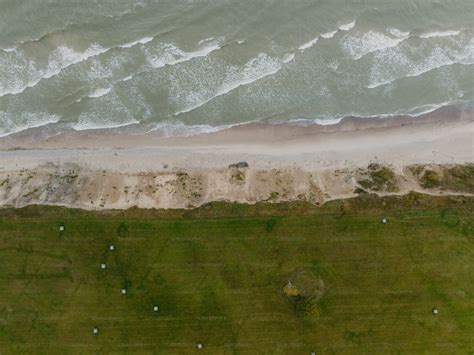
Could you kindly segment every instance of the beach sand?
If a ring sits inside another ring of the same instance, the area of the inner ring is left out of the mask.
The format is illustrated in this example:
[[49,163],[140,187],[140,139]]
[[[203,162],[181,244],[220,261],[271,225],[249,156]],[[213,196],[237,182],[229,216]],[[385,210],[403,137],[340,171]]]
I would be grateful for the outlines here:
[[[157,132],[135,134],[122,130],[73,131],[49,137],[40,129],[33,129],[0,139],[0,205],[20,207],[30,204],[52,204],[89,209],[123,209],[135,206],[146,208],[191,208],[213,201],[233,201],[242,202],[306,200],[319,205],[328,200],[355,196],[369,164],[376,163],[389,167],[395,173],[398,191],[378,191],[378,193],[406,193],[413,190],[437,194],[450,192],[435,190],[425,191],[408,167],[414,164],[435,166],[474,162],[474,112],[448,107],[420,117],[368,118],[347,118],[337,125],[326,126],[314,125],[306,127],[294,125],[248,124],[217,132],[186,137],[163,137]],[[245,160],[250,167],[242,169],[228,168],[229,164]]]

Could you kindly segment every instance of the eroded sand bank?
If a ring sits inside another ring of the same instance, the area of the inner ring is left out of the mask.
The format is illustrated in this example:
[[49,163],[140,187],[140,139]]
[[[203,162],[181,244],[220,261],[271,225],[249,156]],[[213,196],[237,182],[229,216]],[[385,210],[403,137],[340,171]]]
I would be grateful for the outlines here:
[[[425,190],[409,167],[415,163],[438,169],[438,164],[448,165],[474,162],[474,118],[472,113],[451,108],[438,111],[420,118],[401,117],[383,120],[350,118],[335,126],[299,126],[252,124],[220,132],[189,137],[165,138],[154,133],[137,135],[108,131],[72,132],[45,139],[31,132],[0,139],[0,206],[22,206],[30,204],[54,204],[91,209],[128,208],[134,206],[149,208],[177,208],[198,206],[211,201],[234,201],[243,202],[305,200],[320,204],[327,200],[355,196],[361,189],[360,181],[367,177],[369,164],[376,163],[387,167],[393,172],[397,187],[394,191],[380,190],[376,193],[405,193],[412,190],[433,193],[460,193],[433,189]],[[227,167],[237,161],[247,161],[250,167],[238,169]]]

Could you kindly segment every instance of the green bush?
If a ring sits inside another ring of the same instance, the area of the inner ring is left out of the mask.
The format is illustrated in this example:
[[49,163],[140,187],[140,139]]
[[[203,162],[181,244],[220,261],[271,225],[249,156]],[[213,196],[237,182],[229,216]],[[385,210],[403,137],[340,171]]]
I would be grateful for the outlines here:
[[439,185],[440,181],[439,174],[432,170],[426,170],[423,175],[421,179],[423,188],[433,188]]
[[271,232],[274,228],[277,223],[277,220],[274,218],[270,218],[272,219],[267,220],[266,224],[266,228],[267,232]]

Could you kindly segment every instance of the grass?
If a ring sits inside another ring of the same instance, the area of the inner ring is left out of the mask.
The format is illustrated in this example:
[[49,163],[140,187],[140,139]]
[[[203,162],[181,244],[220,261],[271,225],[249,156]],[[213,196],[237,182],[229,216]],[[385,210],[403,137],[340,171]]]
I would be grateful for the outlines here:
[[470,163],[466,164],[447,166],[441,166],[443,165],[436,166],[436,170],[431,169],[421,165],[414,165],[409,168],[418,179],[423,188],[438,188],[452,191],[468,193],[474,193],[474,164]]
[[440,185],[440,178],[437,172],[427,169],[423,174],[421,178],[421,180],[423,188],[434,188]]
[[457,165],[453,167],[444,170],[443,177],[441,182],[441,186],[446,189],[449,189],[455,191],[467,192],[474,193],[474,164],[466,164],[464,165]]
[[[474,267],[474,199],[462,197],[433,197],[416,194],[378,198],[368,194],[351,200],[334,201],[319,208],[300,203],[247,205],[231,204],[213,204],[191,211],[142,210],[91,212],[61,208],[33,206],[17,210],[0,210],[0,353],[164,353],[310,353],[468,353],[474,351]],[[204,343],[204,350],[195,349],[198,342]],[[440,314],[432,315],[432,307],[438,308]],[[60,233],[58,227],[63,223],[66,231]],[[94,326],[99,328],[99,334],[91,333]],[[110,244],[116,245],[114,252],[107,249]],[[121,288],[127,288],[127,295],[120,294]],[[381,224],[381,218],[388,218],[388,224]],[[153,305],[159,305],[159,312],[153,312]],[[107,263],[107,269],[100,269],[101,263]]]
[[397,182],[396,177],[394,173],[389,167],[381,165],[374,163],[368,165],[367,173],[366,171],[367,178],[358,181],[359,185],[366,189],[374,191],[397,192],[398,190]]

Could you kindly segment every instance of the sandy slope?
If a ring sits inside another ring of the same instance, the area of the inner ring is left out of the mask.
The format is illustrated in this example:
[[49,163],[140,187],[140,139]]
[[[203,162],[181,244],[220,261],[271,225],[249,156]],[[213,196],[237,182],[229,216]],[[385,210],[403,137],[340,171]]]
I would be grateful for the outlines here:
[[[377,162],[390,166],[396,174],[399,193],[422,189],[407,167],[411,164],[446,164],[474,162],[474,118],[471,112],[460,112],[452,109],[439,111],[421,118],[399,118],[379,120],[348,119],[338,126],[317,126],[307,127],[260,125],[242,126],[218,133],[184,138],[163,138],[154,134],[136,135],[101,132],[87,132],[62,134],[45,140],[37,139],[31,133],[4,138],[0,142],[0,191],[0,206],[21,206],[34,203],[64,205],[85,208],[127,208],[131,206],[165,208],[191,207],[218,200],[246,202],[305,199],[314,203],[321,203],[325,200],[352,196],[369,163]],[[251,167],[244,169],[231,169],[227,165],[242,160],[247,161]]]

